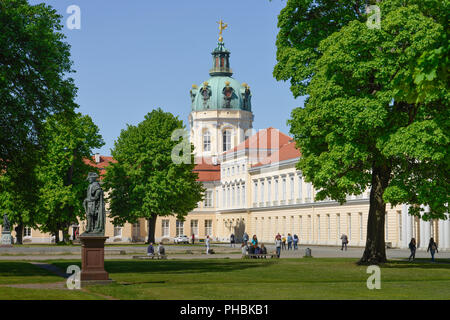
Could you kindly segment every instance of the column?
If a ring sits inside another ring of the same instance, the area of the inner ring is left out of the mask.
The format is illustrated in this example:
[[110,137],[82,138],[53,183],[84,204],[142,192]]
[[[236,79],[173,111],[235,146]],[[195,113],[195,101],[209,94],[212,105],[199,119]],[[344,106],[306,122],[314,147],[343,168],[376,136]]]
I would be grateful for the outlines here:
[[402,213],[403,229],[402,242],[401,247],[404,248],[408,248],[409,241],[411,240],[412,236],[412,222],[411,218],[408,214],[409,206],[405,204],[404,204],[402,208]]
[[[441,248],[445,246],[444,233],[443,231],[444,221],[440,219],[438,221],[438,237],[437,235],[438,241],[438,246]],[[435,240],[436,242],[436,239]]]
[[450,215],[448,214],[447,213],[447,218],[444,222],[443,232],[444,234],[445,244],[445,248],[450,249]]

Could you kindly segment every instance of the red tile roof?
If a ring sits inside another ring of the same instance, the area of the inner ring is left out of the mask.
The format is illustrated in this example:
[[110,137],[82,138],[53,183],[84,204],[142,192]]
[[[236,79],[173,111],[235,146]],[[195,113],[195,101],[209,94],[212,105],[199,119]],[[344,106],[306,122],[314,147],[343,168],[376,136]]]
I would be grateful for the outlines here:
[[256,149],[261,150],[270,149],[274,149],[278,150],[282,146],[288,143],[292,139],[280,131],[272,127],[268,127],[270,128],[260,130],[256,133],[234,148],[224,153],[227,154],[242,150],[249,149]]
[[102,176],[106,173],[106,168],[112,161],[113,163],[118,162],[112,158],[114,157],[108,156],[99,156],[100,158],[98,163],[95,162],[95,155],[88,159],[84,159],[85,164],[87,164],[93,167],[95,167],[99,169],[101,178],[102,180]]
[[253,167],[257,167],[269,164],[274,164],[279,162],[297,158],[299,158],[301,155],[300,151],[296,148],[296,143],[293,141],[291,141],[286,144],[282,146],[279,150],[275,152],[268,157],[264,159],[260,162],[252,166]]
[[210,158],[205,158],[201,157],[203,158],[196,158],[195,163],[196,161],[196,164],[193,171],[198,173],[198,177],[197,181],[216,181],[220,180],[220,165],[214,165],[212,159]]
[[[220,180],[220,165],[214,165],[211,158],[197,158],[195,167],[194,167],[193,171],[198,173],[198,181],[216,181]],[[84,159],[85,163],[97,168],[100,170],[100,175],[102,176],[106,173],[106,168],[111,162],[116,163],[114,162],[118,162],[112,158],[114,157],[108,156],[100,156],[100,162],[98,163],[95,162],[95,156],[92,156],[91,159]]]

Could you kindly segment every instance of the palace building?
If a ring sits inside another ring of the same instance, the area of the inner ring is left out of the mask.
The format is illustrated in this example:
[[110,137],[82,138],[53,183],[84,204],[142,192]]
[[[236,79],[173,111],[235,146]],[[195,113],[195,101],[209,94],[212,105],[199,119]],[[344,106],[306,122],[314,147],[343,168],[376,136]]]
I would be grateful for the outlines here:
[[[348,236],[350,246],[365,246],[367,221],[369,209],[369,190],[358,196],[348,195],[346,204],[341,205],[333,200],[315,201],[316,191],[312,184],[306,182],[302,174],[295,166],[301,156],[292,138],[272,127],[257,131],[253,131],[254,111],[251,101],[252,93],[250,86],[235,79],[230,64],[230,54],[220,36],[217,47],[212,52],[212,67],[209,71],[210,78],[199,85],[193,85],[190,91],[191,111],[189,117],[190,135],[197,161],[195,171],[206,189],[204,200],[181,221],[174,216],[157,218],[155,240],[173,242],[173,237],[185,235],[191,238],[193,233],[197,240],[205,239],[208,234],[215,241],[228,242],[232,233],[240,240],[246,230],[250,237],[256,234],[260,242],[273,243],[276,234],[298,234],[301,245],[340,245],[342,233]],[[440,249],[450,249],[450,220],[423,221],[408,215],[408,205],[392,206],[388,205],[385,227],[385,241],[392,247],[407,248],[411,237],[416,238],[419,249],[427,248],[430,237],[434,237]],[[106,234],[109,242],[133,242],[146,241],[148,229],[145,218],[135,224],[115,227],[107,217]],[[51,236],[26,228],[24,236],[25,242],[52,242]],[[102,170],[114,159],[96,154],[93,159],[97,167]],[[73,225],[73,231],[83,232],[84,226],[82,220],[79,225]]]

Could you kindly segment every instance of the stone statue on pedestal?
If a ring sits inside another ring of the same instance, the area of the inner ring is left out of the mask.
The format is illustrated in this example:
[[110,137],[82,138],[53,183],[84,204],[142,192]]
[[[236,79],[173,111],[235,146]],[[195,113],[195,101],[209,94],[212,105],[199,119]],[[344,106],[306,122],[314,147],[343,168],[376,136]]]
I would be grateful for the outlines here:
[[7,247],[11,246],[13,241],[12,238],[10,228],[10,222],[9,222],[7,214],[4,214],[3,218],[2,231],[1,241],[0,246],[7,246]]
[[6,232],[10,231],[10,225],[7,214],[4,214],[3,219],[3,227],[2,231],[5,232]]
[[90,172],[87,179],[90,183],[87,191],[87,196],[83,203],[84,208],[86,213],[87,222],[86,231],[81,236],[104,236],[106,215],[104,199],[104,195],[99,182],[97,181],[98,177],[97,173]]

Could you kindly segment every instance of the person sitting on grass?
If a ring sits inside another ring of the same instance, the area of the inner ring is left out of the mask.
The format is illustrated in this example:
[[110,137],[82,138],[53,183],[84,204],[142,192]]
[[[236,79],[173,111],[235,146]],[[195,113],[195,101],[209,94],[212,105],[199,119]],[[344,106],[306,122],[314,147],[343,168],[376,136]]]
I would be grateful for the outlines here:
[[153,243],[150,243],[147,249],[147,256],[153,256],[154,254],[154,250]]

